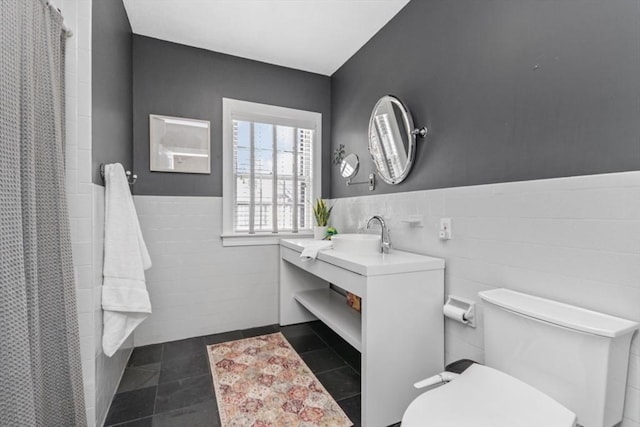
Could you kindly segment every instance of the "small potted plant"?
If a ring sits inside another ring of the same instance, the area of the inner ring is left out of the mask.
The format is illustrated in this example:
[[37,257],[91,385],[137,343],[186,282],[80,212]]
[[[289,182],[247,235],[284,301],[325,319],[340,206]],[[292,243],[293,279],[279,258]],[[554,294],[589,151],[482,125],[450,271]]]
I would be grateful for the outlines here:
[[321,240],[325,238],[328,226],[328,223],[333,206],[329,207],[325,199],[317,199],[313,208],[314,218],[315,216],[316,225],[314,228],[314,239]]

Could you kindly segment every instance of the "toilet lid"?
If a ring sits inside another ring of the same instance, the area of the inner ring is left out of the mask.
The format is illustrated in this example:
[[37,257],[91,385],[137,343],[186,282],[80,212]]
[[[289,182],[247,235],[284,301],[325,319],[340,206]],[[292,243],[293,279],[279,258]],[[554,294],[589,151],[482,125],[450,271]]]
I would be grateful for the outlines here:
[[576,415],[545,394],[525,383],[498,370],[482,365],[474,364],[453,381],[440,387],[424,393],[415,399],[406,410],[402,420],[402,427],[472,427],[575,427]]

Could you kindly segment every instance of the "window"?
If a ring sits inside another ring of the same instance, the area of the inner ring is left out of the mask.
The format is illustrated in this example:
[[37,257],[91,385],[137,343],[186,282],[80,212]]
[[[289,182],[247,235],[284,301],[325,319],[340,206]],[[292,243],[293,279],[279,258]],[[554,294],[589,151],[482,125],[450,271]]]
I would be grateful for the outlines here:
[[223,245],[277,244],[279,238],[293,235],[310,234],[313,226],[312,217],[312,201],[319,196],[320,184],[320,168],[321,114],[312,112],[235,100],[224,98],[223,106]]

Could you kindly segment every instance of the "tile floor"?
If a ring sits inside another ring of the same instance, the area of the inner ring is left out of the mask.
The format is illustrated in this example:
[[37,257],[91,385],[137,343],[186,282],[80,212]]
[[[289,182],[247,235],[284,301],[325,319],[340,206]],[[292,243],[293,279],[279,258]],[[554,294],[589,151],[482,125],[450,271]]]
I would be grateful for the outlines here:
[[218,427],[220,423],[206,351],[206,345],[277,332],[282,333],[353,422],[355,427],[360,427],[360,353],[319,321],[284,327],[275,325],[230,332],[141,347],[134,349],[106,419],[105,426],[132,427],[161,427],[166,426],[189,427]]

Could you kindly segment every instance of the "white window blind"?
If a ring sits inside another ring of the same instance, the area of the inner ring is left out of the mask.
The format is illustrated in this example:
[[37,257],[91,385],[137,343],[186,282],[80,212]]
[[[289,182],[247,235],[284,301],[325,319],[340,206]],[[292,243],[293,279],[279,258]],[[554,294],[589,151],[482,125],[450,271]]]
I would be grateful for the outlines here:
[[311,229],[311,202],[313,198],[313,154],[314,130],[300,127],[283,125],[273,122],[232,119],[234,180],[235,184],[234,205],[234,231],[252,234],[259,232],[271,232],[275,233],[283,231],[295,232]]
[[320,196],[321,164],[322,117],[321,113],[231,99],[223,97],[223,226],[222,241],[224,246],[278,244],[281,238],[311,234],[313,226],[312,217],[312,204],[314,199]]

